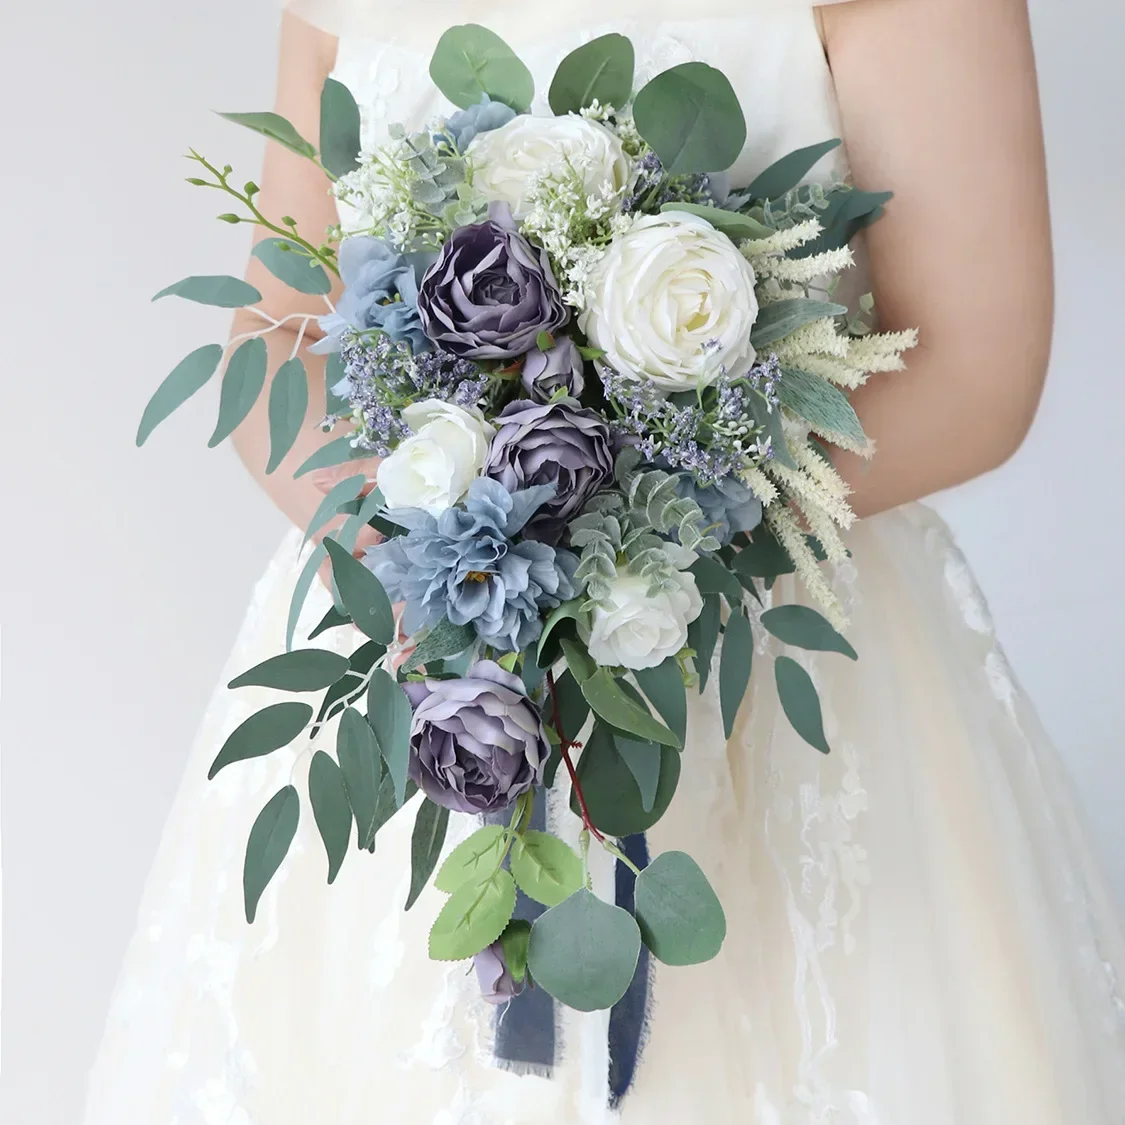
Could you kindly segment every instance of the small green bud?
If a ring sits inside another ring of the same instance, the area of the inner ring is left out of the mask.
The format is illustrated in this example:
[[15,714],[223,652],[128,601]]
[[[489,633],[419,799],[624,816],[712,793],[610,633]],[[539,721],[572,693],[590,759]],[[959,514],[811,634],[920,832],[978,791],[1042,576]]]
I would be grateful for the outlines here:
[[294,219],[290,216],[283,216],[281,220],[282,224],[291,227],[295,227],[296,223]]
[[233,171],[233,167],[229,164],[224,166],[223,171],[223,176],[229,176]]
[[261,189],[252,181],[248,181],[244,186],[244,193],[249,197],[256,195]]
[[207,181],[197,177],[188,177],[185,181],[194,186],[207,186]]
[[218,216],[219,221],[231,224],[239,224],[242,220],[239,216],[232,213],[226,213]]

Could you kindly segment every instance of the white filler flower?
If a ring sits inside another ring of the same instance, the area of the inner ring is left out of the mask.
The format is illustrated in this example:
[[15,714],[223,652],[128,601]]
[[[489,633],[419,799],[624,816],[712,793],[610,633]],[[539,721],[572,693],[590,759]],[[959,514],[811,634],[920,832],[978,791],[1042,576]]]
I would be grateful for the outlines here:
[[469,410],[440,400],[428,400],[405,407],[401,417],[413,432],[379,466],[377,479],[388,509],[421,508],[436,516],[459,501],[482,471],[495,430],[477,409]]
[[533,180],[568,165],[579,172],[588,194],[595,195],[620,191],[628,185],[633,167],[616,135],[603,124],[572,114],[560,117],[519,116],[501,128],[477,135],[468,149],[474,171],[473,184],[488,200],[509,203],[516,218],[524,218],[528,210],[528,192]]
[[592,344],[606,352],[606,362],[622,374],[646,378],[666,392],[678,392],[708,385],[724,371],[733,379],[746,374],[756,358],[749,336],[758,315],[754,270],[731,240],[697,215],[672,211],[638,219],[623,236],[613,242],[592,273],[579,323]]
[[688,626],[700,616],[703,604],[694,576],[686,571],[676,571],[673,576],[679,583],[679,589],[650,595],[650,581],[619,568],[608,596],[596,605],[585,640],[590,654],[599,665],[623,667],[636,670],[656,667],[685,647],[688,640]]

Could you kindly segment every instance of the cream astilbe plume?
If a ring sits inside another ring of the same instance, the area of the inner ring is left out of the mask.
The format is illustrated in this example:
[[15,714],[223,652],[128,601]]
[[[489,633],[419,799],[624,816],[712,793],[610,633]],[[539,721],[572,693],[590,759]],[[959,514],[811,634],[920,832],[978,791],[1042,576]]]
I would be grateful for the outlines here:
[[750,488],[765,507],[769,507],[778,501],[780,494],[777,486],[758,466],[749,466],[742,471],[742,480]]
[[836,629],[842,631],[848,626],[841,604],[831,589],[818,561],[794,515],[786,506],[776,506],[767,511],[766,518],[769,528],[788,553],[796,568],[797,573],[814,599],[820,604],[829,620]]
[[915,348],[918,343],[918,331],[914,329],[901,331],[870,334],[850,339],[847,357],[849,364],[869,373],[905,370],[903,352]]
[[824,317],[804,325],[772,345],[771,349],[777,356],[783,367],[799,367],[804,356],[820,354],[832,356],[845,361],[849,359],[849,338],[841,334],[834,319],[830,317]]
[[741,251],[749,259],[757,271],[759,264],[769,258],[785,254],[815,240],[822,232],[823,228],[816,219],[802,222],[762,239],[747,240],[741,244]]
[[854,256],[849,248],[845,247],[802,258],[774,257],[761,258],[751,262],[760,277],[775,279],[783,284],[796,285],[811,285],[815,280],[839,273],[854,266]]
[[868,371],[836,357],[809,353],[804,353],[788,365],[800,368],[809,374],[817,376],[839,387],[849,390],[854,389],[864,384],[868,377]]
[[800,468],[792,469],[773,459],[766,463],[766,470],[783,488],[783,493],[788,493],[802,510],[818,508],[843,529],[849,529],[855,521],[855,516],[847,500],[848,488],[838,476],[834,478],[843,487],[842,491],[835,483],[826,483]]

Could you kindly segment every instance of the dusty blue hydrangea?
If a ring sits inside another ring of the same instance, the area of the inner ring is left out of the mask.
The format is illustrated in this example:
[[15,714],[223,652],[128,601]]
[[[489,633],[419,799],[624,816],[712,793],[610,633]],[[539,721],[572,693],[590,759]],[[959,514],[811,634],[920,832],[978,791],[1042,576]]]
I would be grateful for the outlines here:
[[461,153],[465,152],[477,135],[498,129],[507,124],[517,116],[516,111],[502,102],[493,100],[485,93],[480,102],[452,114],[445,123],[445,133]]
[[701,487],[691,472],[680,472],[677,476],[677,488],[681,496],[698,503],[706,518],[706,530],[724,544],[728,543],[736,532],[749,532],[760,526],[763,516],[763,505],[753,491],[734,476],[728,476],[707,487]]
[[576,596],[573,578],[579,560],[573,554],[536,541],[514,541],[540,506],[554,497],[553,487],[539,486],[510,494],[498,481],[482,478],[474,481],[462,505],[445,511],[437,518],[419,509],[397,509],[384,515],[409,532],[369,549],[364,560],[383,585],[392,601],[405,603],[404,627],[408,635],[446,619],[457,625],[471,625],[483,641],[501,651],[519,651],[537,639],[542,629],[541,614]]

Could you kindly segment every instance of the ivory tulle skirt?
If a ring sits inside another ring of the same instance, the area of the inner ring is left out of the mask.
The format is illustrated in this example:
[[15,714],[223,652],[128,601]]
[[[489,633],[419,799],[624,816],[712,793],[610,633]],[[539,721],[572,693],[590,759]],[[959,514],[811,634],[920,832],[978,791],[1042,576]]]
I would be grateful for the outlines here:
[[[726,743],[711,691],[695,704],[679,794],[652,838],[653,849],[684,848],[709,872],[731,922],[724,952],[710,965],[655,973],[646,1048],[619,1118],[630,1125],[1121,1125],[1125,1118],[1125,945],[1057,758],[1009,669],[970,571],[938,517],[915,505],[866,522],[851,534],[852,563],[835,578],[849,603],[858,665],[831,655],[803,657],[821,692],[833,754],[825,759],[796,737],[780,714],[767,664],[761,662],[733,739]],[[411,817],[402,815],[381,831],[375,856],[350,854],[335,887],[325,886],[326,862],[311,816],[304,814],[294,849],[250,928],[242,914],[241,861],[249,828],[266,798],[308,766],[297,750],[231,768],[208,784],[206,769],[227,734],[266,698],[220,688],[204,722],[152,874],[91,1083],[87,1125],[573,1125],[617,1120],[607,1109],[605,1016],[563,1016],[553,1077],[518,1075],[492,1065],[493,1016],[464,967],[435,964],[426,958],[426,935],[439,904],[432,890],[406,915]],[[223,680],[281,650],[301,540],[288,539],[261,581]],[[327,608],[322,590],[306,609],[310,628]],[[775,591],[776,600],[800,599],[802,593],[786,580]],[[353,648],[355,640],[339,630],[318,641]]]

